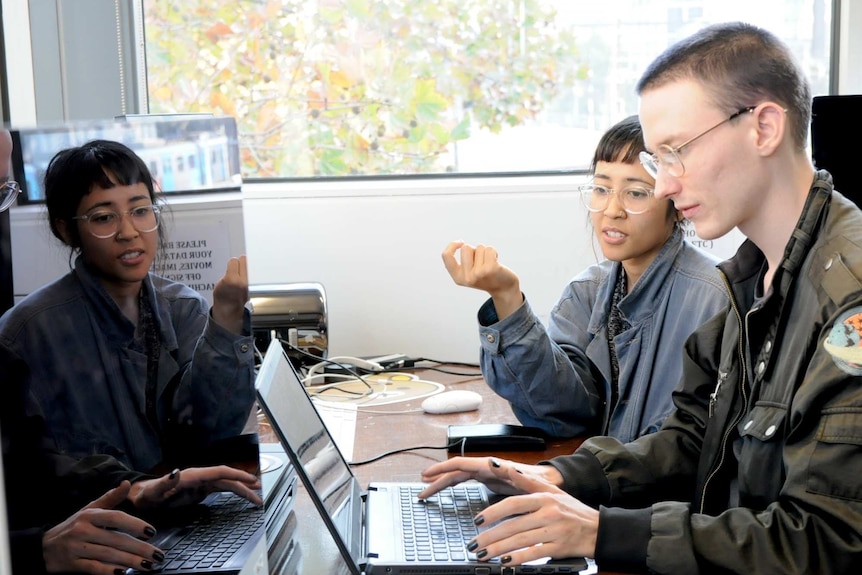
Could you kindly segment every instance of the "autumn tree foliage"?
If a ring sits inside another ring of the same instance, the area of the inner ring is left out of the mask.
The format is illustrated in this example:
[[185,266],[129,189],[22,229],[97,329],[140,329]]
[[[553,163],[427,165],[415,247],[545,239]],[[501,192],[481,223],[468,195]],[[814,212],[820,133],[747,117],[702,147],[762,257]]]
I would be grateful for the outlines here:
[[554,27],[554,11],[541,0],[144,0],[150,113],[206,112],[237,117],[244,174],[262,178],[454,172],[452,147],[478,127],[495,132],[530,121],[556,96],[585,75],[571,33]]

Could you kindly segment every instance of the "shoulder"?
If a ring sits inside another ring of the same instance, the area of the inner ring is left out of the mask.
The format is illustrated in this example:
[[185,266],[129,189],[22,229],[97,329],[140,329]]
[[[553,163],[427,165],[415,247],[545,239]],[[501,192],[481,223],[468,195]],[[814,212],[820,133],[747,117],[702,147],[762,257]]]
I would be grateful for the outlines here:
[[591,285],[597,287],[607,280],[614,271],[616,262],[609,260],[604,260],[588,267],[576,275],[570,280],[569,285],[574,286],[581,284]]
[[717,257],[693,245],[685,240],[673,264],[674,273],[683,278],[687,278],[694,283],[711,287],[725,293],[725,288],[718,270],[717,266],[720,261]]
[[75,277],[70,273],[58,279],[35,290],[7,311],[0,319],[0,324],[4,325],[12,321],[25,322],[40,314],[55,312],[56,308],[73,304],[78,308],[78,302],[83,298],[84,294],[82,287]]

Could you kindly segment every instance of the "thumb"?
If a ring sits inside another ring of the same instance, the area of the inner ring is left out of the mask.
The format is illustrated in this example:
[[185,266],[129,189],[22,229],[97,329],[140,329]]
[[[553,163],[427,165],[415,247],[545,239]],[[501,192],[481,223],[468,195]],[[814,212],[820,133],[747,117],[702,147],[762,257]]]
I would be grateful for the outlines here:
[[84,509],[111,509],[121,504],[127,497],[132,486],[128,480],[124,480],[116,487],[108,491],[102,496],[88,504]]

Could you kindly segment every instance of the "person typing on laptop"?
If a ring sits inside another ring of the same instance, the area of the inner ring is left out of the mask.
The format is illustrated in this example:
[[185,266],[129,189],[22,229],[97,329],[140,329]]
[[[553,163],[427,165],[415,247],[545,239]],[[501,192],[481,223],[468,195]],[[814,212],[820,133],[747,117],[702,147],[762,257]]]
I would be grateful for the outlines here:
[[[99,455],[76,459],[60,453],[49,434],[28,390],[28,366],[7,347],[0,343],[0,378],[4,397],[0,404],[0,421],[8,519],[11,535],[12,565],[16,574],[36,575],[47,572],[76,572],[108,575],[125,572],[126,568],[151,569],[164,558],[162,551],[145,542],[156,534],[153,526],[129,513],[134,511],[179,506],[198,501],[212,491],[231,491],[259,506],[263,503],[255,490],[261,488],[257,476],[225,466],[176,470],[161,477],[153,477],[130,470],[111,456]],[[8,130],[0,130],[0,211],[6,210],[15,200],[21,188],[8,178],[12,143]]]
[[743,23],[725,23],[704,28],[667,49],[648,68],[637,84],[646,149],[641,162],[656,178],[656,198],[670,198],[703,238],[717,238],[737,226],[747,239],[733,258],[719,265],[733,305],[694,332],[684,345],[683,375],[673,395],[675,408],[660,430],[625,444],[611,437],[588,438],[576,452],[533,467],[484,458],[459,458],[432,465],[422,477],[431,483],[418,497],[428,497],[448,485],[473,478],[500,492],[514,494],[484,511],[475,521],[489,525],[508,517],[466,544],[482,559],[496,558],[512,566],[545,555],[594,557],[600,570],[659,573],[858,573],[862,568],[862,349],[862,211],[833,187],[830,173],[813,168],[806,146],[812,100],[808,83],[786,45],[768,31]]

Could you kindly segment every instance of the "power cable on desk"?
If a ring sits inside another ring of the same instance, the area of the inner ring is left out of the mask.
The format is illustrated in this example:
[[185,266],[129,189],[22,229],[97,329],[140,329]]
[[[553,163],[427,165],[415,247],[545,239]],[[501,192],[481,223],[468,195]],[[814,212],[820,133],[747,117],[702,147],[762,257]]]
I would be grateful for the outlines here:
[[348,364],[343,364],[333,360],[325,359],[321,358],[302,349],[292,344],[288,340],[279,339],[279,341],[290,349],[304,356],[314,359],[318,362],[309,371],[308,380],[316,376],[313,372],[314,368],[323,364],[330,364],[338,367],[346,371],[353,378],[357,379],[363,383],[367,389],[361,393],[340,388],[335,384],[329,386],[325,389],[334,389],[349,395],[365,396],[373,394],[374,390],[370,383],[360,374]]
[[444,361],[421,357],[412,359],[413,366],[394,366],[383,371],[411,371],[424,370],[435,371],[451,375],[464,376],[474,376],[478,377],[482,375],[481,371],[477,372],[462,372],[454,371],[435,366],[421,366],[415,365],[422,362],[433,363],[440,366],[447,365],[466,367],[480,368],[479,364],[451,361]]
[[383,453],[364,460],[349,463],[350,466],[359,466],[374,462],[388,456],[422,449],[432,449],[436,450],[443,449],[449,450],[451,448],[456,447],[460,442],[461,450],[460,455],[464,456],[465,452],[466,436],[458,441],[444,446],[418,446],[394,450]]

